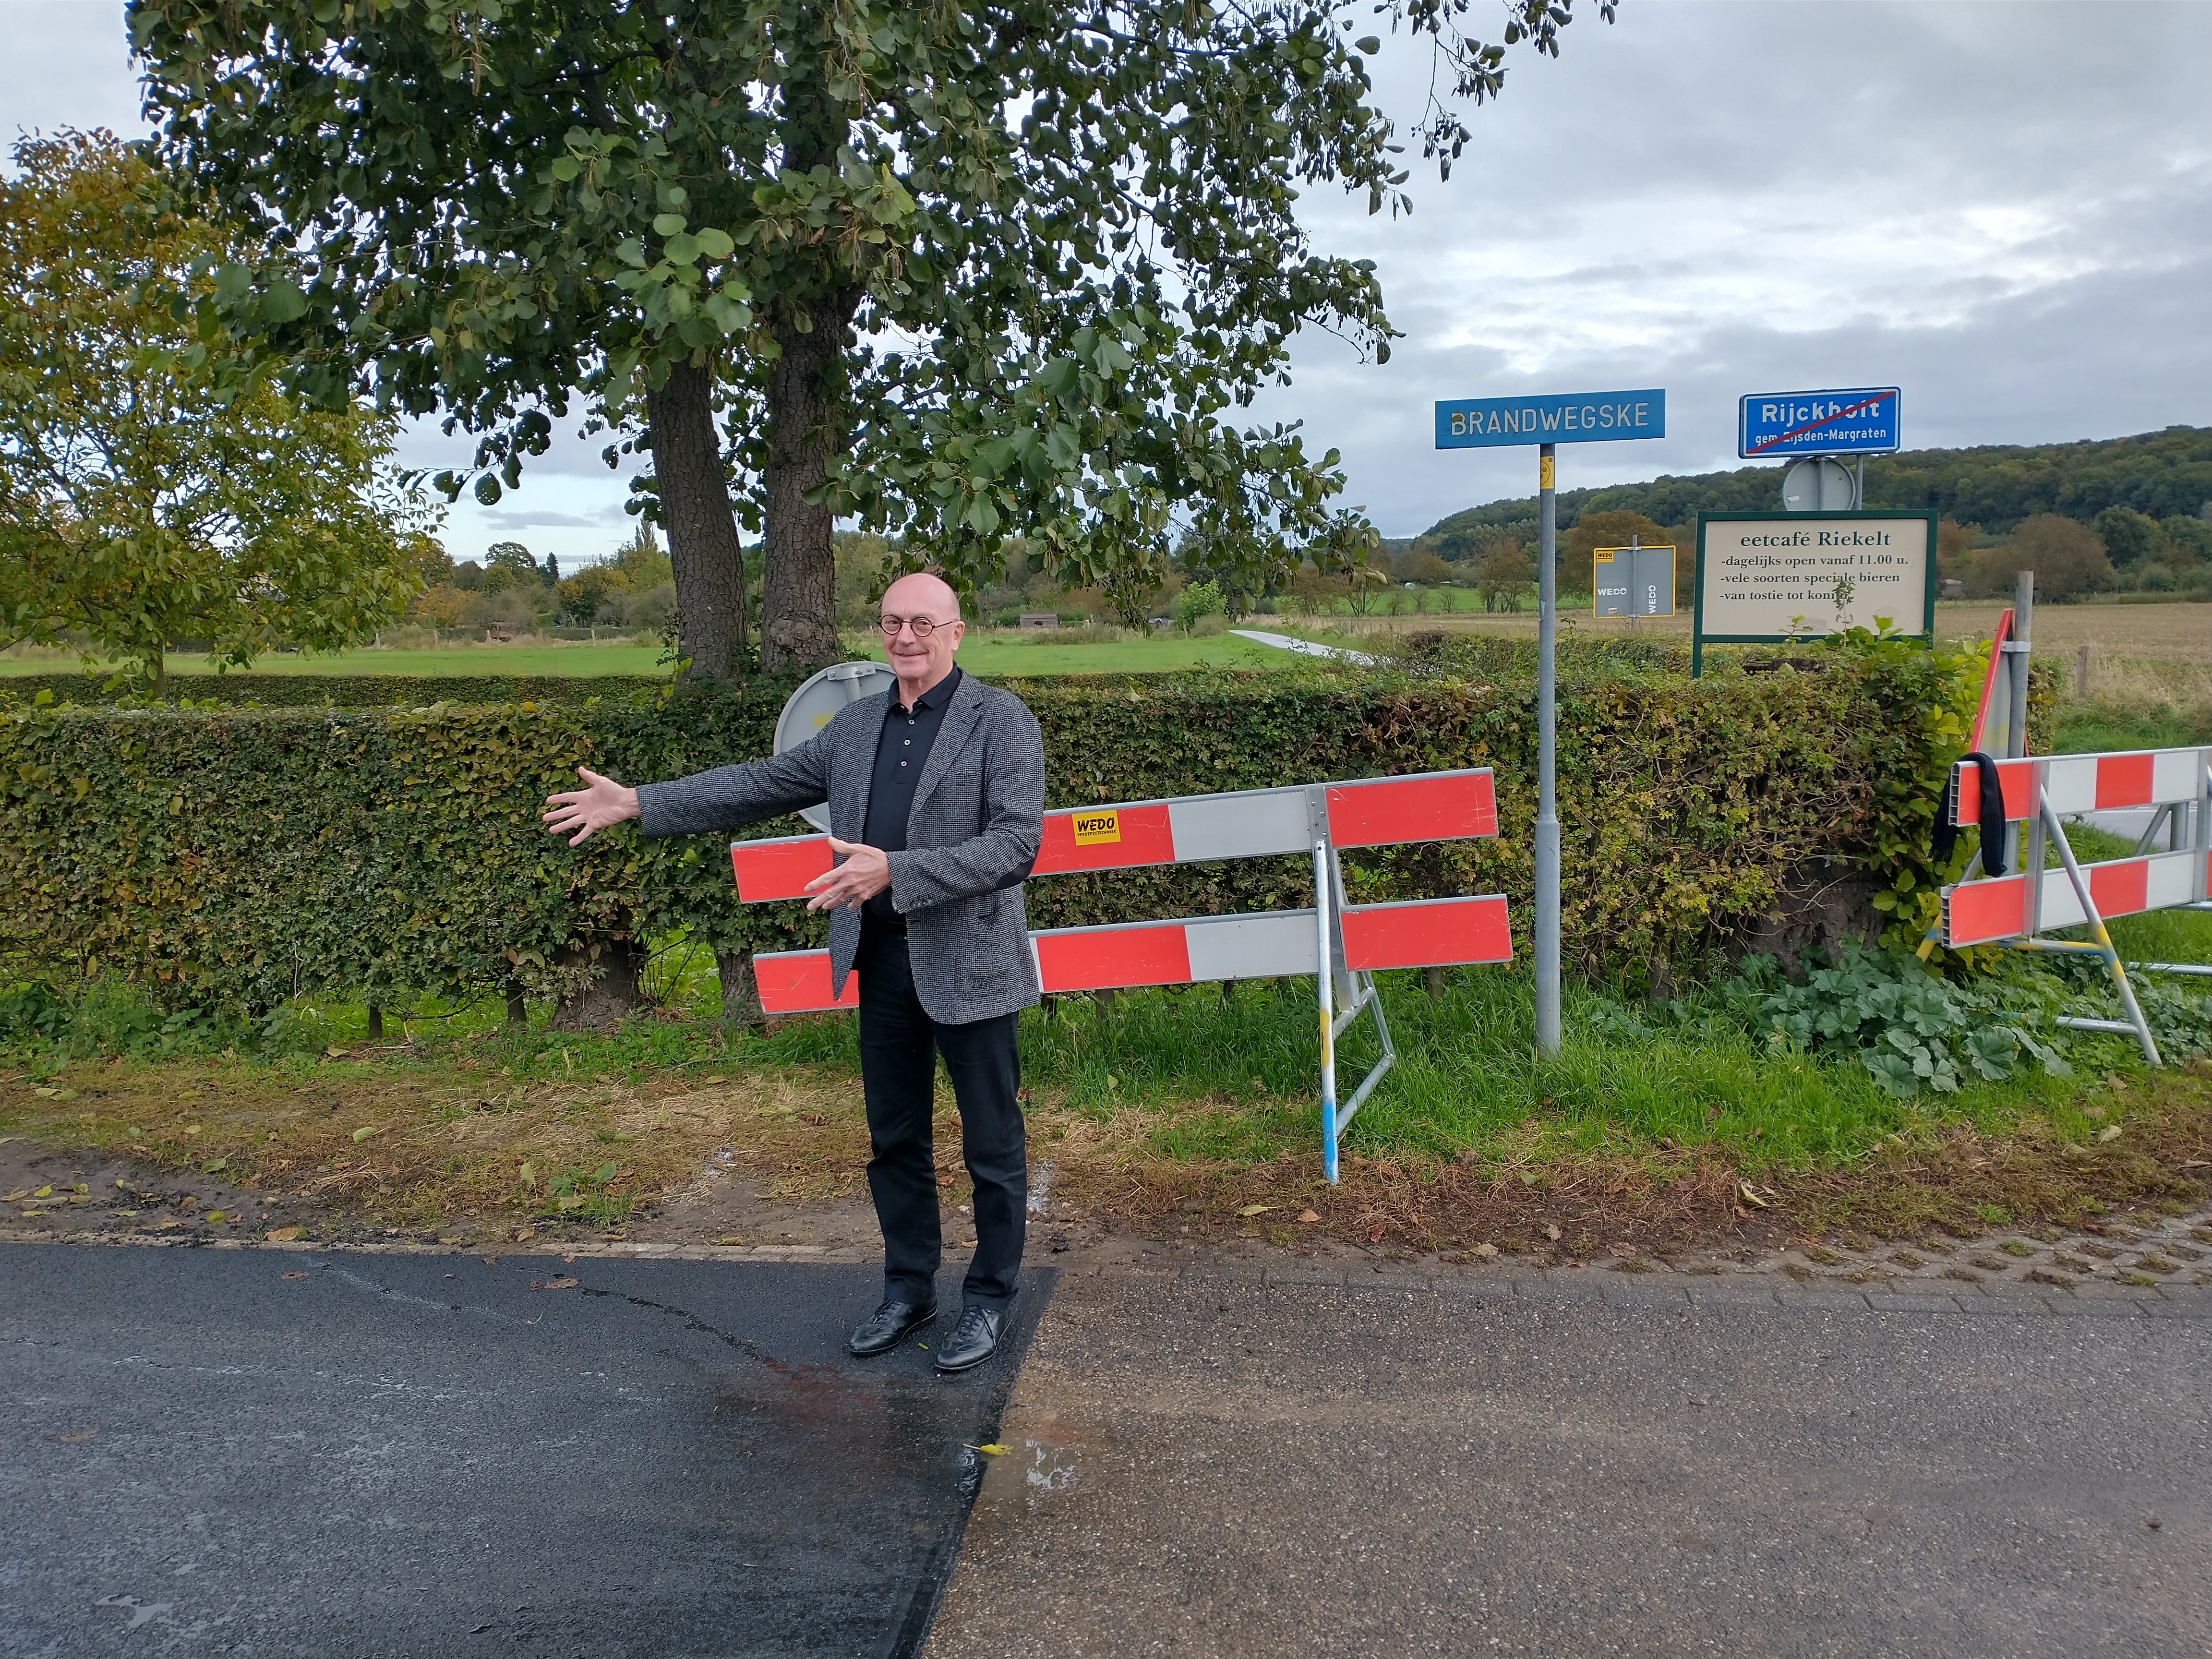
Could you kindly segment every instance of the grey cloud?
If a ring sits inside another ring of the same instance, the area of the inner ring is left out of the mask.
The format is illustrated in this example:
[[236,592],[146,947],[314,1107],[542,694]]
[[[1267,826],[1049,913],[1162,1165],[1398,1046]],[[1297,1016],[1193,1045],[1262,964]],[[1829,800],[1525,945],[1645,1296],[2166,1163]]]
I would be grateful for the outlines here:
[[[1294,386],[1267,393],[1253,419],[1305,421],[1312,447],[1343,450],[1355,501],[1391,534],[1413,532],[1458,507],[1534,488],[1534,458],[1521,451],[1434,453],[1431,405],[1438,398],[1665,385],[1673,435],[1658,441],[1562,447],[1561,482],[1579,485],[1734,465],[1735,400],[1741,392],[1838,385],[1901,384],[1908,443],[1954,445],[2100,436],[2212,420],[2212,348],[2201,319],[2212,283],[2212,107],[2203,82],[2212,53],[2212,6],[2172,5],[1699,3],[1624,0],[1615,27],[1580,11],[1557,63],[1518,57],[1502,100],[1470,116],[1474,143],[1444,185],[1413,155],[1415,215],[1393,222],[1316,185],[1300,204],[1317,251],[1376,258],[1400,340],[1388,366],[1360,365],[1342,343],[1313,334],[1298,343]],[[0,0],[11,50],[0,63],[0,118],[9,125],[137,125],[118,7],[78,0]],[[610,472],[570,419],[500,509],[456,508],[451,544],[525,522],[561,550],[605,545],[635,465]],[[1377,59],[1386,106],[1401,117],[1417,111],[1427,61],[1401,36]],[[411,465],[465,465],[474,444],[414,428],[403,446]]]

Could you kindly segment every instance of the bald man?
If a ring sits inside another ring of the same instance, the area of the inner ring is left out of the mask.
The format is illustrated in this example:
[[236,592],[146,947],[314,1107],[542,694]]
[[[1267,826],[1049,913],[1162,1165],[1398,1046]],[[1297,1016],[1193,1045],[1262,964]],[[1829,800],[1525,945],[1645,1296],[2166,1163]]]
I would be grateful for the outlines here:
[[848,971],[857,971],[863,1086],[871,1137],[870,1186],[886,1248],[884,1302],[848,1344],[856,1356],[884,1353],[935,1318],[941,1237],[932,1125],[936,1056],[943,1055],[959,1109],[977,1239],[955,1329],[933,1349],[940,1371],[964,1370],[991,1357],[1016,1287],[1025,1233],[1026,1173],[1017,1036],[1018,1011],[1040,1000],[1021,888],[1040,848],[1044,782],[1042,741],[1036,720],[1018,697],[966,677],[953,660],[965,630],[955,591],[935,575],[915,573],[894,582],[883,597],[880,622],[896,690],[848,703],[815,738],[779,757],[631,789],[580,768],[584,788],[549,797],[545,823],[575,845],[612,824],[635,818],[648,837],[724,830],[828,800],[835,868],[810,884],[810,909],[830,911],[833,995],[842,996]]

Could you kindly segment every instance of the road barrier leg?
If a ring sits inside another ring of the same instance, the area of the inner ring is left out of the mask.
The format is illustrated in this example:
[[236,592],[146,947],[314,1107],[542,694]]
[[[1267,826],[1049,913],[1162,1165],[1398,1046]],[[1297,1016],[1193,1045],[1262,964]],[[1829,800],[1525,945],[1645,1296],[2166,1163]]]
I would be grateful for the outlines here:
[[1338,1129],[1335,1099],[1334,1036],[1332,1000],[1333,965],[1331,911],[1330,849],[1325,839],[1315,842],[1313,857],[1317,936],[1316,991],[1320,1043],[1320,1086],[1324,1177],[1331,1185],[1339,1181]]
[[[2090,890],[2046,793],[2039,791],[2041,819],[2060,857],[2080,904],[2088,921],[2097,949],[2104,957],[2123,1004],[2148,1062],[2155,1067],[2163,1064],[2159,1051],[2106,924],[2091,896]],[[2039,878],[2039,866],[2029,870],[2030,878]]]

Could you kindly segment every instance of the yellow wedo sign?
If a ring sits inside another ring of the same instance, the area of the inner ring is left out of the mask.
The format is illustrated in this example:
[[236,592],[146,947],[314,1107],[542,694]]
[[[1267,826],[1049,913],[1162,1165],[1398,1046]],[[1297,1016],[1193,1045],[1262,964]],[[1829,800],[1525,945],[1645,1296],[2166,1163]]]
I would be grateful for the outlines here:
[[1092,845],[1119,842],[1121,839],[1117,811],[1077,813],[1073,819],[1073,840],[1077,845]]

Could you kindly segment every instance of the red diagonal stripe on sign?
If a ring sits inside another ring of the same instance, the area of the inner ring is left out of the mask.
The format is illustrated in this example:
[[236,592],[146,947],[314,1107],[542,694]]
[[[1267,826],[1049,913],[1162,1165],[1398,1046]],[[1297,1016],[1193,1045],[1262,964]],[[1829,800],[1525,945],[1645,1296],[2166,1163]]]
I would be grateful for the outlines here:
[[1850,418],[1863,410],[1882,402],[1891,394],[1885,391],[1818,420],[1785,432],[1760,444],[1753,446],[1748,453],[1753,455],[1764,453],[1794,438],[1834,422]]

